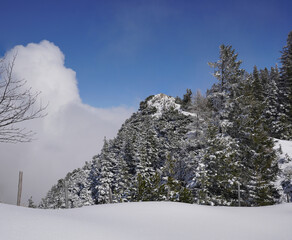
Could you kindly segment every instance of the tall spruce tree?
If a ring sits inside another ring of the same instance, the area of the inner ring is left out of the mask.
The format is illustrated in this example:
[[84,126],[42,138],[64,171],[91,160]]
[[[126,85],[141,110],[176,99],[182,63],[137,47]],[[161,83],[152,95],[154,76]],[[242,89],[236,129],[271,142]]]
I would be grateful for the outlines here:
[[207,139],[205,153],[204,157],[199,169],[197,181],[200,186],[198,194],[198,199],[200,204],[223,205],[235,205],[237,200],[237,195],[236,188],[238,180],[237,159],[237,143],[229,136],[223,136],[219,134],[219,130],[216,126],[210,125],[207,132]]
[[114,152],[112,151],[111,150],[112,142],[110,141],[108,142],[105,137],[104,142],[104,143],[98,162],[99,160],[98,176],[98,180],[96,181],[97,185],[95,186],[96,190],[96,197],[95,201],[100,204],[105,203],[109,203],[110,201],[110,192],[114,190],[116,186],[115,187],[116,182],[114,180],[116,171],[115,166],[117,166],[116,160],[114,156]]
[[[256,66],[254,66],[252,77],[253,84],[252,85],[252,90],[253,92],[257,92],[256,98],[260,101],[263,102],[265,98],[264,95],[264,89],[265,87],[264,82],[267,80],[263,80],[263,75],[264,75],[262,71],[261,70],[261,74],[258,70]],[[266,75],[265,77],[267,77]]]
[[213,193],[213,198],[215,204],[231,204],[235,203],[235,192],[229,191],[233,186],[235,182],[239,182],[242,186],[244,201],[244,205],[260,205],[273,204],[277,196],[276,191],[272,183],[277,175],[277,168],[275,151],[273,149],[273,141],[268,135],[267,128],[263,116],[267,95],[265,91],[265,87],[268,81],[269,73],[267,69],[259,72],[255,66],[253,76],[249,76],[244,70],[240,69],[240,61],[236,61],[238,55],[229,47],[221,46],[220,57],[219,61],[210,65],[215,67],[215,76],[219,81],[219,85],[212,89],[209,96],[215,115],[219,116],[218,130],[216,134],[211,134],[207,142],[207,153],[205,162],[208,178],[209,190],[209,194]]
[[281,96],[280,95],[280,100],[283,107],[283,113],[282,111],[281,121],[285,127],[284,132],[282,135],[283,138],[288,139],[292,139],[292,30],[288,35],[287,41],[287,45],[285,46],[284,47],[282,51],[282,55],[280,59],[281,64],[280,73],[280,79],[278,88],[279,88]]
[[235,50],[230,46],[220,45],[220,59],[216,62],[208,64],[214,69],[214,75],[217,79],[218,83],[213,85],[211,89],[208,93],[208,98],[213,109],[215,122],[219,127],[219,132],[223,134],[230,123],[229,119],[229,115],[232,110],[233,106],[233,99],[237,96],[238,84],[242,79],[244,75],[245,71],[239,67],[242,62],[237,60],[238,54],[235,54]]
[[192,93],[191,89],[187,89],[186,92],[186,94],[184,94],[183,99],[181,101],[181,105],[182,109],[187,110],[189,110],[190,106],[191,108],[192,100]]
[[203,163],[204,169],[202,173],[208,175],[200,178],[204,181],[204,189],[198,194],[206,198],[203,202],[220,205],[234,205],[237,200],[236,187],[239,180],[239,171],[238,169],[240,158],[237,150],[240,143],[237,137],[237,131],[235,125],[235,113],[238,109],[235,100],[240,97],[240,90],[241,84],[245,76],[245,71],[240,68],[241,62],[237,60],[238,54],[235,53],[231,46],[220,45],[220,59],[214,63],[209,63],[210,66],[214,68],[214,75],[217,79],[218,83],[213,85],[207,96],[213,113],[213,120],[211,121],[207,136],[206,145],[206,152]]
[[269,135],[275,138],[280,138],[281,136],[281,123],[279,120],[280,105],[279,100],[279,92],[277,84],[279,81],[279,73],[277,65],[276,68],[272,67],[270,71],[268,85],[267,83],[266,90],[266,94],[267,94],[265,107],[263,115],[264,115],[265,121],[268,128]]
[[255,205],[257,206],[273,204],[277,199],[278,195],[273,183],[277,177],[278,169],[276,158],[276,153],[273,147],[273,140],[269,137],[265,121],[266,120],[262,117],[265,104],[264,98],[259,97],[259,89],[255,87],[259,82],[250,76],[242,83],[241,92],[240,96],[234,100],[234,104],[237,106],[233,115],[233,122],[234,132],[236,128],[236,135],[233,136],[239,144],[239,149],[237,153],[240,159],[238,163],[239,179],[243,191],[242,195],[243,203],[248,206]]

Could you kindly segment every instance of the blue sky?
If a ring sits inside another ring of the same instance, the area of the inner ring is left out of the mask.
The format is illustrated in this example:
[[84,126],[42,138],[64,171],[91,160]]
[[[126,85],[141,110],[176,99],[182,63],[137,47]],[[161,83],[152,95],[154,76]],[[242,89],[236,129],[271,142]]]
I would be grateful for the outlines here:
[[1,0],[0,27],[2,31],[0,41],[0,54],[4,55],[6,51],[19,44],[24,45],[32,42],[37,43],[45,39],[52,42],[61,49],[66,58],[65,63],[66,67],[71,68],[77,73],[78,87],[83,102],[96,107],[110,107],[123,105],[137,108],[139,101],[150,95],[162,92],[174,96],[183,95],[187,87],[194,91],[199,88],[204,92],[215,80],[211,75],[212,71],[206,62],[218,60],[219,44],[231,44],[239,54],[239,58],[244,62],[243,67],[250,71],[255,64],[260,68],[274,66],[280,56],[280,51],[285,44],[288,33],[292,30],[292,1],[288,0],[262,1],[228,1],[224,0],[218,1],[173,1],[169,0],[147,1],[117,1],[87,0],[79,1],[75,0],[25,1]]

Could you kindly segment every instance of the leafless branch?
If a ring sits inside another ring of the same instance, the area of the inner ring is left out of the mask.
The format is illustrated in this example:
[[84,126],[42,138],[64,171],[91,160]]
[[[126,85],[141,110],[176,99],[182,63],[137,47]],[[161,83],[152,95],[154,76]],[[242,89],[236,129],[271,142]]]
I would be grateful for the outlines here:
[[30,142],[34,134],[32,131],[21,128],[17,126],[19,123],[34,119],[43,117],[46,115],[45,110],[47,106],[42,106],[42,104],[38,104],[37,102],[40,92],[33,92],[31,88],[26,88],[26,81],[24,80],[15,79],[13,76],[13,71],[16,57],[14,57],[10,63],[6,64],[4,60],[0,60],[0,142],[18,143],[19,142]]

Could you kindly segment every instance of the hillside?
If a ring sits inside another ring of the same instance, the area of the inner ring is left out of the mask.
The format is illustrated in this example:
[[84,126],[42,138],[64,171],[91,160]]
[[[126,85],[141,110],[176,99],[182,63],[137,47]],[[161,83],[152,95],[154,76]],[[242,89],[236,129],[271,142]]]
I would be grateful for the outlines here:
[[[203,203],[202,188],[200,183],[207,172],[202,171],[205,167],[203,159],[209,154],[206,130],[207,126],[206,115],[203,111],[195,113],[182,108],[181,104],[176,103],[175,98],[162,94],[149,97],[141,103],[139,111],[135,113],[123,124],[116,137],[112,140],[105,140],[104,146],[100,154],[93,157],[92,161],[86,162],[85,166],[67,174],[65,178],[60,180],[52,188],[40,204],[40,208],[65,208],[65,180],[68,184],[68,207],[70,208],[114,202],[157,201],[167,200],[192,203],[196,202]],[[286,193],[283,189],[283,181],[288,177],[282,172],[290,167],[291,151],[290,141],[275,140],[275,155],[281,148],[281,153],[277,157],[277,164],[280,170],[273,184],[279,193],[277,202],[283,202],[287,201]],[[229,201],[219,202],[204,202],[213,205],[238,205],[237,183],[227,185],[233,192],[233,196]],[[213,139],[223,145],[219,152],[225,151],[228,155],[234,140],[226,137],[222,139]],[[241,205],[252,205],[244,202],[248,198],[244,194],[247,190],[242,191]],[[291,184],[289,178],[285,186],[290,192]],[[232,156],[232,160],[237,159]]]
[[[105,139],[104,146],[100,154],[94,156],[92,161],[86,163],[83,168],[75,170],[59,181],[49,192],[42,202],[40,207],[49,208],[57,208],[65,206],[64,195],[64,180],[68,181],[69,199],[69,207],[78,207],[86,205],[105,203],[110,202],[110,190],[112,193],[112,202],[121,202],[145,200],[152,201],[166,199],[166,187],[158,190],[160,183],[160,179],[164,178],[163,182],[167,183],[165,178],[169,175],[169,171],[173,171],[174,185],[170,193],[170,198],[179,200],[178,192],[184,190],[187,183],[191,183],[194,176],[193,169],[197,164],[192,156],[196,156],[196,149],[201,150],[200,142],[194,141],[191,144],[192,139],[188,135],[190,126],[193,122],[194,116],[182,110],[180,105],[175,103],[175,99],[163,94],[159,94],[150,97],[140,104],[140,109],[135,113],[123,124],[116,137],[109,141]],[[138,197],[138,177],[140,180],[140,187],[145,184]],[[151,187],[156,188],[157,192],[153,191],[149,192]]]
[[101,205],[67,210],[52,210],[32,209],[0,204],[0,238],[7,240],[83,240],[99,239],[106,240],[175,240],[179,239],[222,240],[273,240],[277,239],[286,240],[291,240],[291,229],[292,203],[266,207],[252,208],[213,207],[178,203],[162,202],[157,203],[149,202],[146,203],[130,203]]
[[212,205],[235,206],[265,206],[292,200],[292,170],[290,166],[291,157],[284,155],[282,144],[285,149],[288,144],[281,140],[292,140],[291,65],[292,33],[290,33],[281,58],[281,68],[277,66],[260,70],[255,66],[253,72],[249,73],[241,68],[242,61],[237,60],[238,55],[231,46],[220,45],[220,60],[209,64],[214,70],[214,77],[218,80],[204,96],[198,91],[194,96],[189,88],[182,99],[160,94],[150,96],[140,103],[140,108],[123,124],[115,138],[111,140],[105,139],[101,153],[93,157],[92,161],[86,163],[84,167],[69,173],[54,186],[40,204],[40,208],[66,208],[64,194],[68,193],[67,207],[71,208],[96,204],[144,201],[171,201]]

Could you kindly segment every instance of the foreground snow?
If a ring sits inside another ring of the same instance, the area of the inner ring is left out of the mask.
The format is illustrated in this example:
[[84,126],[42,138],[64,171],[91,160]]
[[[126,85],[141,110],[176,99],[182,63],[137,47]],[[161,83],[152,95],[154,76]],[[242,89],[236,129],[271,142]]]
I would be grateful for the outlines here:
[[11,240],[82,240],[92,239],[109,240],[141,240],[145,239],[150,240],[161,240],[165,239],[170,240],[186,239],[215,240],[219,239],[226,240],[254,240],[273,240],[277,239],[286,240],[292,240],[291,226],[292,204],[287,204],[265,207],[252,208],[220,207],[216,207],[193,205],[178,203],[160,202],[156,203],[150,202],[145,202],[141,203],[131,203],[100,205],[67,210],[47,210],[23,208],[10,205],[0,204],[0,239]]

